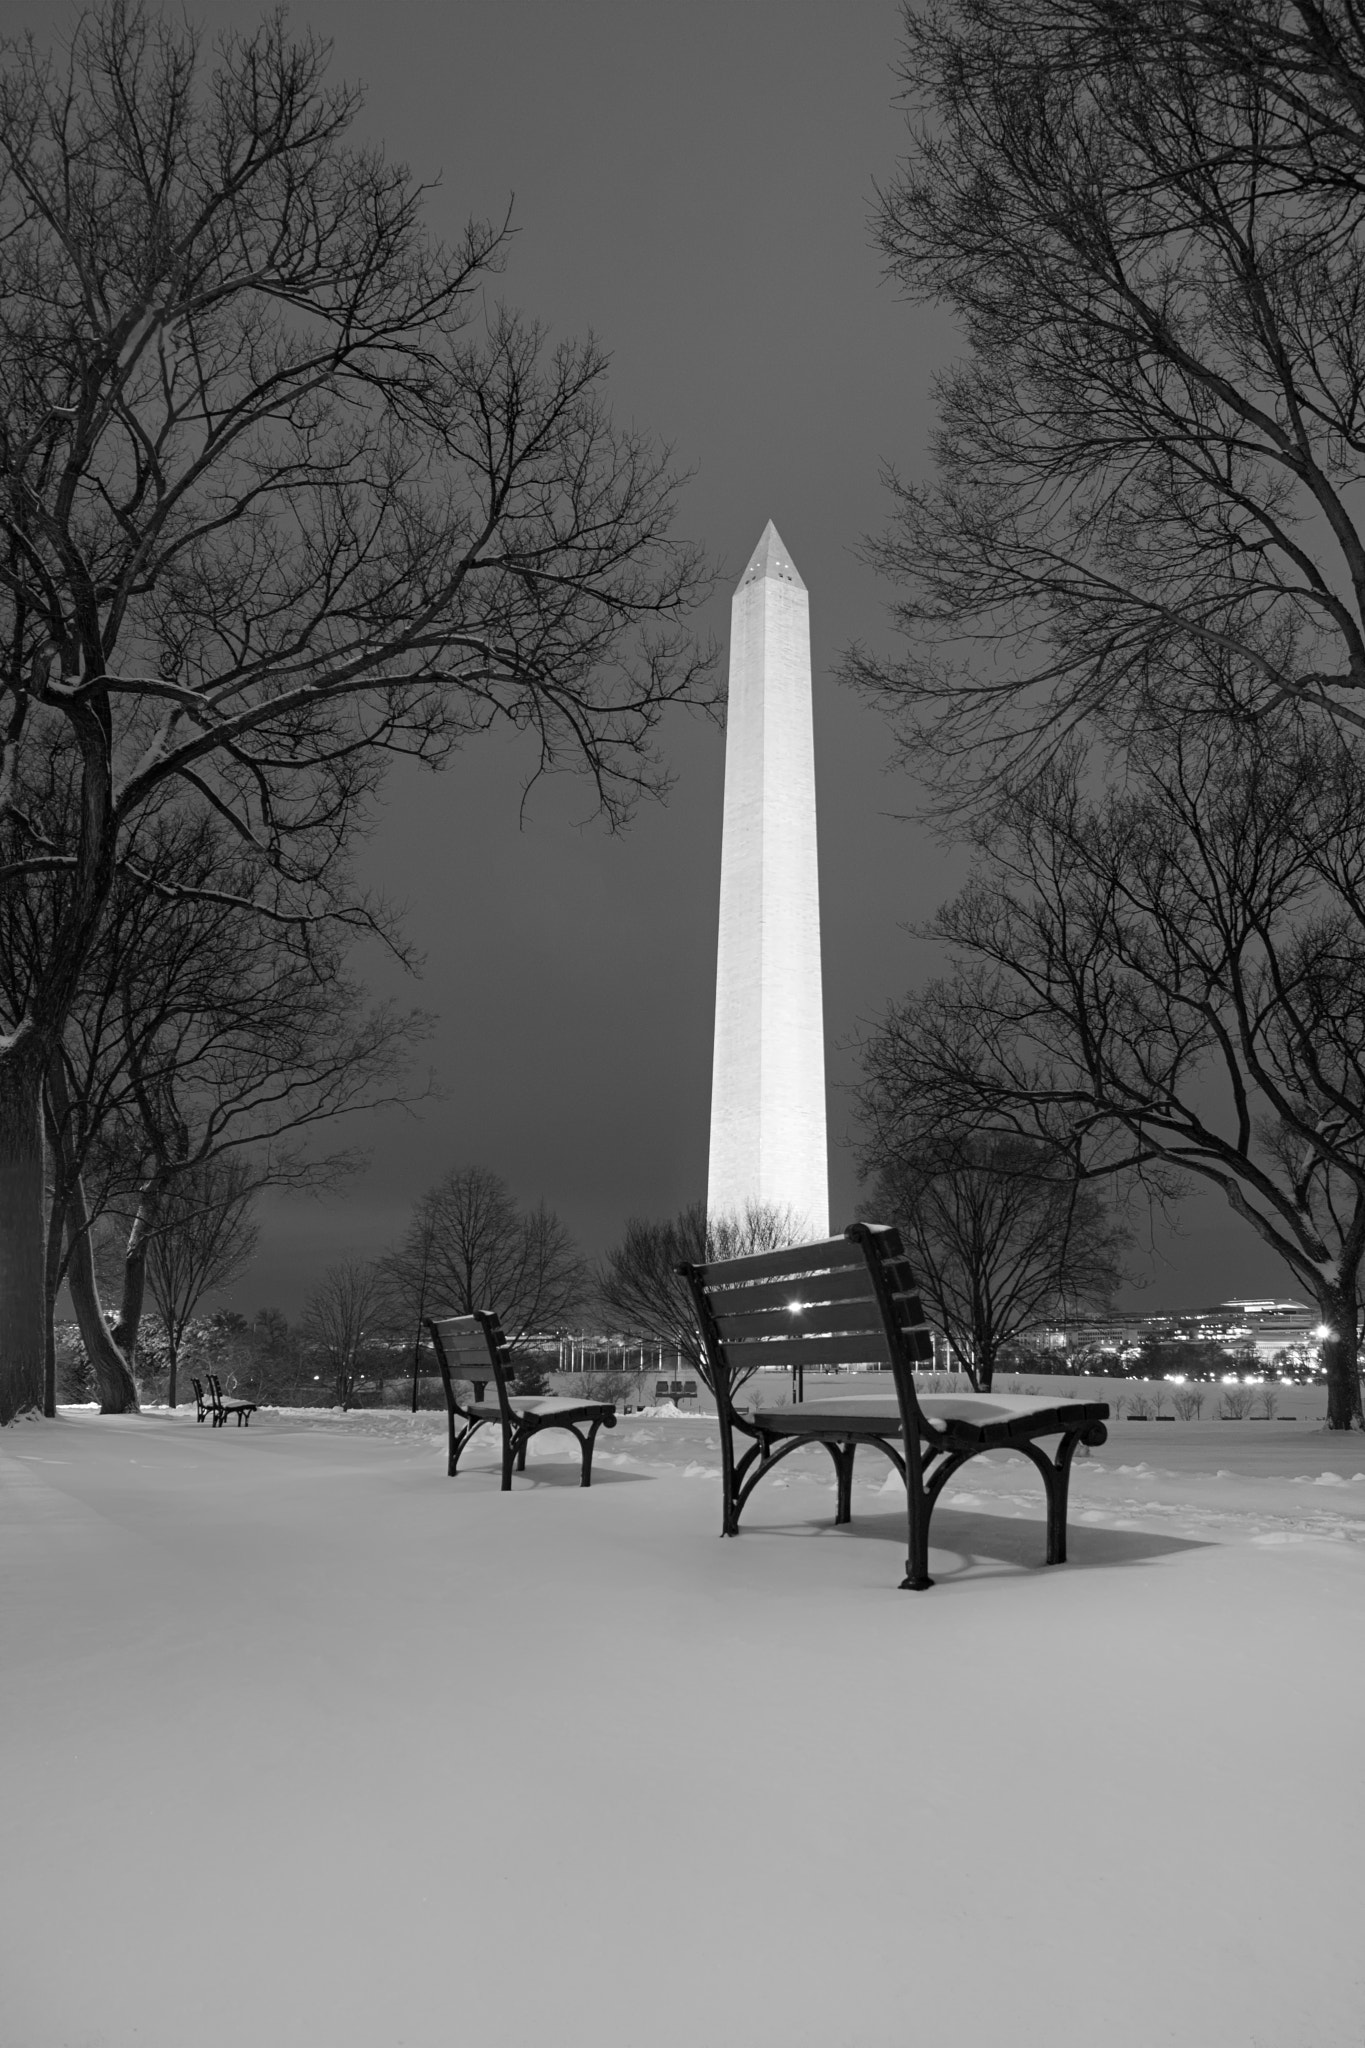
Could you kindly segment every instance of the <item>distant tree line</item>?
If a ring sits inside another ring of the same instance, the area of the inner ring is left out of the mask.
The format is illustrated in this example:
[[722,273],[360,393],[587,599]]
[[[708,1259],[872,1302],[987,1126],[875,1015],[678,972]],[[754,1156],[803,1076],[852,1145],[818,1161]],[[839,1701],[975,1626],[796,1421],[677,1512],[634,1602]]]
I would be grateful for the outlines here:
[[[381,1388],[414,1379],[435,1402],[428,1318],[486,1308],[497,1311],[512,1345],[514,1386],[522,1393],[544,1392],[559,1351],[544,1346],[589,1316],[633,1343],[658,1343],[706,1385],[710,1378],[690,1299],[674,1269],[685,1258],[735,1256],[797,1240],[801,1227],[791,1212],[753,1202],[738,1216],[707,1218],[700,1203],[664,1220],[630,1219],[619,1243],[595,1264],[582,1255],[564,1224],[543,1200],[523,1206],[499,1174],[477,1165],[451,1169],[418,1199],[398,1243],[372,1257],[350,1256],[328,1265],[293,1323],[273,1308],[248,1316],[227,1307],[203,1314],[200,1303],[240,1276],[256,1239],[248,1211],[253,1192],[238,1179],[218,1180],[197,1206],[186,1183],[183,1209],[167,1213],[148,1250],[147,1269],[153,1308],[141,1318],[137,1373],[142,1398],[183,1400],[187,1381],[207,1370],[227,1374],[258,1402],[318,1402],[345,1408],[376,1399]],[[82,1401],[99,1393],[99,1369],[80,1324],[56,1331],[54,1381],[57,1398]],[[639,1375],[593,1368],[577,1376],[596,1398],[620,1396]],[[121,1260],[121,1241],[108,1254]]]

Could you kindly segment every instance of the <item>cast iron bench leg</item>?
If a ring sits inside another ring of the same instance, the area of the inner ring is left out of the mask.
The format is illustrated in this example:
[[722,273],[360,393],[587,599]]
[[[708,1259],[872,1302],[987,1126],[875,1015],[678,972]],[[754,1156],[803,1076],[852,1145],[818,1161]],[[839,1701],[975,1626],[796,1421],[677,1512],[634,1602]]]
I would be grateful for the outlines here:
[[1032,1442],[1016,1442],[1014,1447],[1029,1459],[1039,1471],[1044,1483],[1046,1498],[1046,1549],[1045,1564],[1049,1566],[1066,1562],[1066,1516],[1067,1474],[1060,1464],[1061,1450],[1056,1464]]
[[477,1423],[466,1428],[457,1435],[452,1428],[449,1442],[448,1465],[448,1476],[453,1477],[457,1475],[459,1460],[464,1449],[478,1426]]
[[901,1583],[901,1590],[927,1590],[933,1585],[928,1569],[929,1544],[928,1540],[929,1526],[937,1488],[926,1484],[923,1449],[911,1431],[905,1448],[908,1536],[907,1575]]
[[1067,1562],[1067,1515],[1070,1467],[1077,1441],[1074,1436],[1066,1436],[1059,1445],[1053,1466],[1052,1483],[1049,1494],[1048,1565]]
[[836,1526],[847,1524],[851,1521],[851,1492],[854,1458],[856,1447],[853,1442],[842,1445],[830,1443],[826,1445],[835,1468],[836,1480]]
[[1067,1558],[1067,1517],[1070,1470],[1075,1451],[1083,1433],[1074,1431],[1063,1436],[1054,1459],[1050,1459],[1032,1442],[1017,1445],[1038,1468],[1044,1480],[1047,1502],[1047,1546],[1045,1563],[1050,1566],[1065,1563]]
[[[1093,1428],[1067,1434],[1059,1446],[1056,1458],[1056,1504],[1057,1522],[1055,1546],[1050,1539],[1049,1549],[1056,1554],[1049,1556],[1049,1562],[1065,1563],[1067,1554],[1067,1527],[1069,1483],[1074,1455],[1079,1444],[1092,1439],[1097,1433]],[[1101,1429],[1098,1433],[1101,1442],[1105,1440],[1106,1433]]]
[[581,1487],[586,1488],[591,1486],[592,1464],[596,1436],[601,1424],[600,1416],[591,1421],[586,1438],[580,1438],[582,1445],[582,1460]]
[[907,1501],[909,1546],[907,1558],[907,1575],[900,1585],[902,1590],[927,1590],[935,1584],[928,1572],[930,1503],[925,1496],[920,1475],[912,1474],[907,1487]]

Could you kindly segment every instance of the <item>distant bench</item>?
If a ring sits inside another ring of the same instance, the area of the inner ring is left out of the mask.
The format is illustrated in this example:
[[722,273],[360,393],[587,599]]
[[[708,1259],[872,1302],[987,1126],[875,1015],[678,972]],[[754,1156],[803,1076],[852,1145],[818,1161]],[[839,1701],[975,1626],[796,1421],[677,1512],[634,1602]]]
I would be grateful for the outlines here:
[[[946,1484],[968,1460],[994,1448],[1011,1449],[1027,1457],[1042,1474],[1047,1500],[1047,1564],[1065,1562],[1069,1473],[1076,1448],[1106,1442],[1107,1403],[967,1394],[919,1395],[914,1369],[932,1364],[933,1348],[913,1277],[896,1230],[855,1223],[840,1238],[732,1260],[679,1266],[691,1290],[715,1392],[721,1439],[724,1536],[738,1535],[741,1512],[755,1488],[786,1456],[806,1444],[821,1443],[832,1458],[836,1480],[836,1525],[850,1522],[854,1456],[860,1444],[885,1454],[906,1483],[908,1531],[905,1589],[928,1589],[929,1520]],[[890,1366],[893,1395],[848,1394],[785,1406],[756,1403],[741,1409],[732,1397],[756,1371],[790,1371],[798,1393],[805,1369],[830,1365]],[[1038,1447],[1038,1438],[1060,1438],[1051,1457]],[[753,1440],[737,1458],[736,1434]]]
[[658,1404],[666,1401],[693,1400],[697,1399],[698,1387],[696,1380],[690,1379],[685,1381],[658,1379],[655,1384],[654,1400]]
[[[616,1426],[615,1404],[558,1396],[522,1396],[511,1392],[508,1382],[515,1367],[496,1313],[477,1310],[467,1315],[427,1320],[442,1379],[448,1414],[448,1476],[456,1476],[460,1457],[472,1438],[484,1424],[500,1424],[502,1439],[502,1491],[511,1491],[513,1469],[524,1472],[528,1444],[535,1434],[549,1428],[565,1428],[577,1439],[581,1450],[581,1486],[589,1488],[595,1441],[599,1428]],[[473,1400],[462,1402],[456,1390],[460,1382],[472,1386]],[[491,1382],[496,1398],[485,1400],[485,1392]]]
[[236,1399],[224,1395],[219,1377],[213,1374],[207,1374],[203,1383],[197,1377],[191,1380],[196,1399],[197,1423],[209,1418],[213,1427],[223,1426],[229,1415],[235,1416],[238,1426],[249,1426],[250,1415],[257,1411],[257,1403]]

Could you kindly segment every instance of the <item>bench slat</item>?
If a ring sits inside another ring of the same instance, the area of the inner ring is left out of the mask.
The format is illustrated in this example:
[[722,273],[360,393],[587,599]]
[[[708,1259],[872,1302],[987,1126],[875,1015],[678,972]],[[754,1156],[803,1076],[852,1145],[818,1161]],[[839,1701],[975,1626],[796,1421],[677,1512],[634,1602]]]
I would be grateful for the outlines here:
[[812,1303],[874,1299],[872,1281],[864,1263],[861,1268],[793,1276],[787,1279],[738,1286],[712,1285],[708,1290],[717,1308],[728,1307],[746,1312],[785,1306],[795,1299]]
[[[880,1325],[867,1330],[808,1335],[784,1333],[769,1337],[723,1338],[725,1357],[733,1371],[768,1370],[783,1371],[796,1364],[806,1368],[819,1363],[889,1366],[891,1351]],[[931,1363],[933,1356],[933,1334],[924,1326],[910,1326],[899,1331],[902,1345],[916,1366]]]
[[727,1341],[745,1337],[794,1337],[822,1332],[842,1334],[864,1331],[881,1332],[883,1325],[878,1305],[870,1300],[866,1302],[803,1305],[798,1315],[785,1303],[757,1313],[719,1313],[716,1320],[721,1336]]
[[476,1353],[471,1346],[463,1355],[447,1344],[446,1355],[448,1368],[454,1377],[467,1380],[473,1372],[482,1378],[494,1377],[494,1368],[486,1346]]
[[796,1364],[806,1369],[821,1364],[886,1364],[889,1355],[884,1336],[879,1332],[844,1336],[812,1337],[730,1342],[725,1345],[725,1355],[733,1371],[767,1370],[782,1371]]
[[442,1347],[452,1369],[458,1365],[477,1365],[487,1372],[491,1371],[489,1342],[482,1325],[472,1316],[430,1318],[432,1328],[440,1334]]
[[696,1268],[703,1283],[710,1288],[714,1274],[717,1287],[726,1287],[748,1280],[772,1279],[832,1269],[866,1268],[861,1247],[840,1237],[819,1243],[700,1265]]

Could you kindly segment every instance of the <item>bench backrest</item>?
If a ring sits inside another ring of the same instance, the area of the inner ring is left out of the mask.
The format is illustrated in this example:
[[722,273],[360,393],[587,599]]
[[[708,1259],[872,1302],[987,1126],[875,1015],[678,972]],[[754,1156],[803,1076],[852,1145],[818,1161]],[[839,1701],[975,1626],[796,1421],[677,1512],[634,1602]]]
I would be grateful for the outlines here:
[[905,1416],[920,1420],[913,1379],[915,1369],[933,1362],[933,1344],[913,1276],[897,1231],[883,1226],[855,1223],[841,1237],[735,1259],[679,1267],[691,1288],[720,1408],[728,1407],[734,1390],[756,1371],[794,1371],[829,1365],[890,1367]]
[[466,1412],[455,1391],[457,1381],[475,1385],[477,1398],[484,1398],[490,1381],[496,1389],[495,1398],[505,1417],[511,1417],[508,1383],[513,1368],[509,1349],[496,1312],[481,1310],[469,1314],[428,1319],[427,1323],[440,1369],[448,1406],[458,1413]]

